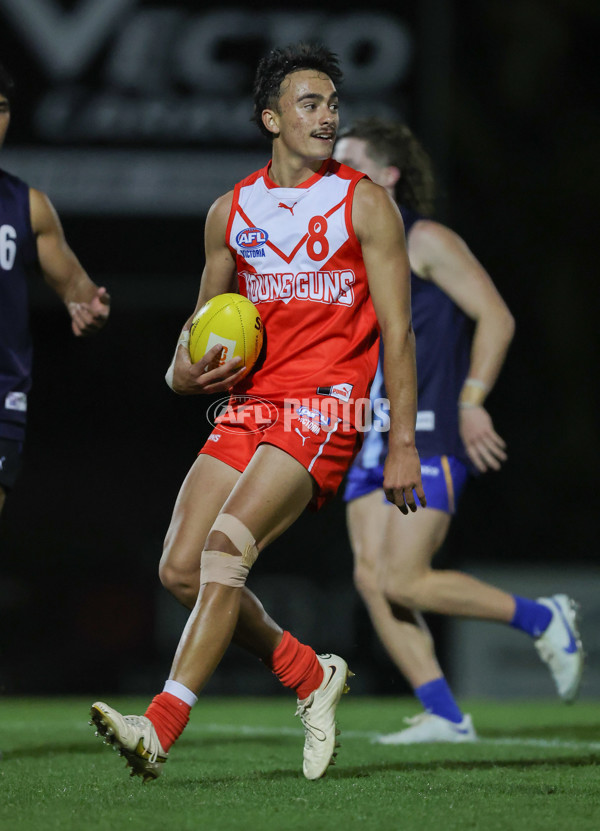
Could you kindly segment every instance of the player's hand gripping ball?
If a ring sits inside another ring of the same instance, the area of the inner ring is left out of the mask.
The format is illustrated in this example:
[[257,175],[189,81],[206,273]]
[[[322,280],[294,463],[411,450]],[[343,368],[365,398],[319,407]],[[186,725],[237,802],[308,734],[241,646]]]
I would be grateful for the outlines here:
[[214,297],[202,306],[193,319],[190,331],[189,350],[191,359],[194,363],[201,359],[214,345],[221,344],[223,348],[220,361],[220,366],[238,355],[242,360],[241,366],[247,367],[244,376],[251,370],[259,356],[263,341],[263,324],[257,308],[245,297],[236,293],[224,293]]

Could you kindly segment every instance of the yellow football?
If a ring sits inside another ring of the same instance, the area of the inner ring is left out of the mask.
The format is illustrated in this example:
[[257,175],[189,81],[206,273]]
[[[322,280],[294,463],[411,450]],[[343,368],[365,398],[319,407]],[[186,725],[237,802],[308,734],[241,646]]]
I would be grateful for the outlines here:
[[225,293],[216,296],[203,305],[194,317],[190,330],[189,350],[191,358],[194,363],[201,359],[214,345],[221,344],[223,348],[220,365],[237,356],[242,358],[241,366],[246,366],[246,374],[251,370],[259,356],[263,341],[263,324],[257,308],[245,297],[236,293]]

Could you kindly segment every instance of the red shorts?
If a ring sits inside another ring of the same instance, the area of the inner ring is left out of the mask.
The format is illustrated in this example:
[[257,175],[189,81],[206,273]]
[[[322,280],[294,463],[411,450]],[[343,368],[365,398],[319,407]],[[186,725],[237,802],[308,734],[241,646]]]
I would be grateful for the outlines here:
[[[312,476],[316,484],[316,491],[310,506],[317,510],[328,500],[334,496],[362,442],[362,434],[348,421],[327,414],[326,408],[309,406],[299,401],[292,407],[248,396],[237,396],[213,421],[215,427],[200,452],[216,458],[243,472],[260,444],[269,444],[281,449],[299,461]],[[306,404],[314,405],[312,400]]]

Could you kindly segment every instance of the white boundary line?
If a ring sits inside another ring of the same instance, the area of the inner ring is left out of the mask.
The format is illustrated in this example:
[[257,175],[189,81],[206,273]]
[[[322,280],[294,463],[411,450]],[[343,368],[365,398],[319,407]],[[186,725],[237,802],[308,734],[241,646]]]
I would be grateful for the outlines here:
[[[257,726],[208,723],[210,724],[189,724],[186,730],[186,734],[195,733],[202,733],[263,737],[274,736],[289,736],[300,737],[304,734],[302,728]],[[481,737],[474,743],[463,743],[464,747],[473,744],[493,746],[517,746],[579,750],[600,751],[600,741],[587,741],[552,739],[543,739],[511,737],[507,738],[491,738]],[[343,739],[356,739],[374,742],[380,734],[374,731],[342,730],[341,735]]]

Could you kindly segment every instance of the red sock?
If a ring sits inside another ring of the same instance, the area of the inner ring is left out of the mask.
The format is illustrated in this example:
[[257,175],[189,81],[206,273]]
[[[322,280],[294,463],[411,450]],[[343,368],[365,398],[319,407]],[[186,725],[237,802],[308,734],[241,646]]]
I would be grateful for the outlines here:
[[160,742],[166,752],[181,734],[188,723],[191,707],[185,702],[168,692],[162,692],[154,697],[145,714],[150,720],[154,726]]
[[294,689],[300,700],[304,699],[320,686],[324,676],[323,669],[317,658],[315,651],[311,647],[301,643],[287,631],[285,631],[282,640],[272,655],[271,664],[272,670],[284,686]]

